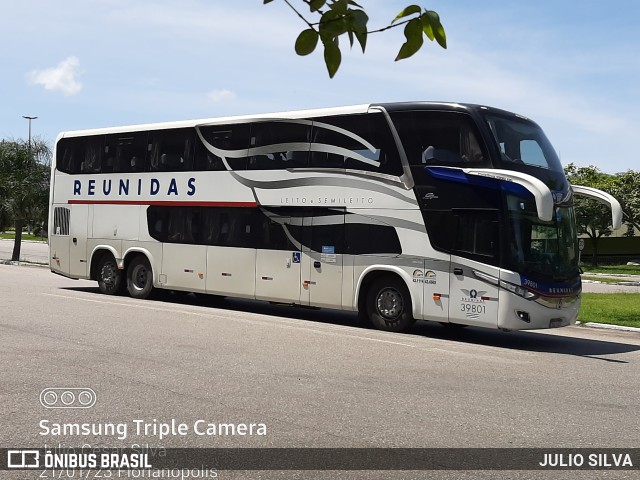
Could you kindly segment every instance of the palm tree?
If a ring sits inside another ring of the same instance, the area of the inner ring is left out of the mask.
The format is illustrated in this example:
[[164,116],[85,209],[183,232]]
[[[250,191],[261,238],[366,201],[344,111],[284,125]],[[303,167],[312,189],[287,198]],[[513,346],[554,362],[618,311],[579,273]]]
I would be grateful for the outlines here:
[[15,241],[12,256],[13,261],[19,260],[22,237],[22,229],[28,222],[39,221],[44,221],[47,217],[49,193],[49,162],[51,154],[50,149],[44,141],[36,139],[29,143],[23,140],[4,140],[0,142],[0,204],[1,216],[12,219],[15,227]]

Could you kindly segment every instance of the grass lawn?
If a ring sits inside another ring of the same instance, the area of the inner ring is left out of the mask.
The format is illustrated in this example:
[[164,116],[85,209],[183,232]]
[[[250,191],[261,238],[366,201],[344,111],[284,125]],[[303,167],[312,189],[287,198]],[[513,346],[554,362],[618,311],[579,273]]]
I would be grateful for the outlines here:
[[611,324],[640,328],[640,294],[626,293],[611,294],[603,293],[582,293],[582,303],[578,318],[582,323],[591,322]]
[[598,267],[593,267],[588,264],[580,265],[584,271],[590,273],[620,274],[627,275],[640,275],[640,266],[636,265],[602,265]]
[[[22,240],[26,240],[39,241],[47,242],[45,241],[48,239],[37,236],[31,235],[24,233],[22,235]],[[0,233],[0,239],[7,239],[14,240],[15,238],[15,234],[14,232],[11,232],[7,233]]]
[[621,280],[617,278],[613,278],[600,276],[595,276],[583,275],[581,276],[582,280],[591,280],[596,281],[601,283],[605,283],[616,284],[621,282]]

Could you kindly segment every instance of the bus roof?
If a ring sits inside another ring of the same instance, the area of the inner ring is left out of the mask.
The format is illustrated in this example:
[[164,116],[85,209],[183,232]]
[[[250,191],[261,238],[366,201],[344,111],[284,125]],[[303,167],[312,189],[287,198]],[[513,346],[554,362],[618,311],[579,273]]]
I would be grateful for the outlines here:
[[256,120],[281,119],[292,119],[363,113],[367,113],[371,107],[382,107],[389,111],[397,111],[421,109],[467,110],[488,109],[505,113],[510,113],[501,110],[483,106],[471,104],[448,102],[419,101],[415,102],[377,103],[315,109],[233,116],[193,120],[167,122],[121,126],[61,132],[56,141],[68,137],[77,137],[94,135],[113,134],[140,131],[160,130],[178,128],[187,128],[202,125],[210,125],[249,122]]

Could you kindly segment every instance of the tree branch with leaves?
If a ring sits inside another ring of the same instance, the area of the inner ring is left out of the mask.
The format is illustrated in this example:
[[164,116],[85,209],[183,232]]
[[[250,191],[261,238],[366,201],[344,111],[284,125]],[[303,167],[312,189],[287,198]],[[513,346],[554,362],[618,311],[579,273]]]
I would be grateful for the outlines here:
[[[308,20],[292,2],[295,0],[283,0],[308,27],[300,32],[295,42],[295,50],[298,55],[305,56],[314,52],[319,42],[322,43],[325,63],[330,78],[334,77],[342,62],[342,55],[339,43],[340,37],[346,36],[352,48],[357,40],[364,54],[365,53],[368,35],[381,32],[404,25],[405,41],[402,45],[395,59],[397,61],[410,57],[420,50],[424,43],[424,38],[436,42],[443,48],[447,48],[446,35],[438,14],[417,5],[411,5],[401,10],[386,27],[370,30],[368,25],[369,17],[362,6],[352,0],[297,0],[307,6],[314,21]],[[263,0],[265,5],[275,0]]]

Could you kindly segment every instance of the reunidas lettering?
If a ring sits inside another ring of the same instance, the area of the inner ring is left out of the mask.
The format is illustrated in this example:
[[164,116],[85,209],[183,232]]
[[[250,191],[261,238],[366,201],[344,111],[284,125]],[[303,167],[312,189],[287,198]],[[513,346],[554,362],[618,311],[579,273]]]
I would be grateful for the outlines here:
[[98,196],[106,198],[140,196],[146,195],[155,196],[159,194],[169,196],[180,196],[184,194],[188,196],[194,196],[196,192],[196,179],[192,177],[182,184],[175,178],[162,179],[154,178],[141,178],[133,179],[129,178],[111,179],[111,178],[99,180],[93,179],[75,179],[73,185],[73,196]]

